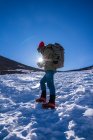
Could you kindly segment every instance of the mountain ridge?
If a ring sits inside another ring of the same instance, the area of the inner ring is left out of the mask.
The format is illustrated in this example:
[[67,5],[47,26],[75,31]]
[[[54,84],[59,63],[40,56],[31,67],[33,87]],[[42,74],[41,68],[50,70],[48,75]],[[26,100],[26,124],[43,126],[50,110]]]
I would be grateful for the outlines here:
[[5,74],[10,73],[8,74],[13,73],[25,73],[21,71],[20,70],[20,69],[25,70],[36,71],[40,71],[40,69],[29,66],[26,65],[16,61],[8,58],[0,55],[0,74]]
[[[21,73],[26,73],[26,71],[24,72],[25,71],[20,71],[23,70],[38,71],[44,71],[44,70],[37,68],[26,65],[16,61],[8,58],[0,55],[0,74],[6,74]],[[77,71],[81,71],[86,70],[93,69],[93,65],[90,66],[78,69],[75,69],[63,71],[57,71],[60,72],[66,72]]]

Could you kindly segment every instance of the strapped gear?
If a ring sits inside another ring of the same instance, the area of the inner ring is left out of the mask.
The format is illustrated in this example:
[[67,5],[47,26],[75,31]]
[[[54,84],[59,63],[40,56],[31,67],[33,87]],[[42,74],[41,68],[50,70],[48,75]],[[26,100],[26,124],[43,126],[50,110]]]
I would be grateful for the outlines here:
[[45,47],[50,48],[53,50],[53,61],[52,59],[54,66],[55,64],[55,68],[59,68],[64,67],[64,50],[63,46],[59,45],[61,44],[56,43],[54,44],[49,44]]
[[47,108],[55,109],[55,95],[50,95],[50,98],[48,103],[46,103],[42,104],[42,108],[49,109]]
[[50,109],[55,109],[55,104],[49,102],[47,103],[42,104],[42,108],[45,109],[52,108]]
[[36,102],[41,102],[39,103],[43,102],[46,102],[46,98],[42,97],[41,97],[37,99],[36,98]]

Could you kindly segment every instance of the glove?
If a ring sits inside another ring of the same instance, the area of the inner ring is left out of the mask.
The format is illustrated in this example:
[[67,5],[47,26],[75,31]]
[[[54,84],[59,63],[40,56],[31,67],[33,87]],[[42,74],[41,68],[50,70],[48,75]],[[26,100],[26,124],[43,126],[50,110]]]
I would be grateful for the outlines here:
[[40,68],[44,67],[43,63],[38,62],[37,64],[39,68],[40,66]]

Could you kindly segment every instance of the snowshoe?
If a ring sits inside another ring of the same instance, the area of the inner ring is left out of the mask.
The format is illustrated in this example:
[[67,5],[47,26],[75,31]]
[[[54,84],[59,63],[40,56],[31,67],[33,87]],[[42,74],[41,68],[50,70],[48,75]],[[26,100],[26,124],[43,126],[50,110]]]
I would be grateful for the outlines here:
[[55,104],[53,103],[47,102],[49,103],[46,103],[42,104],[42,108],[45,109],[52,108],[50,109],[55,109]]
[[45,102],[46,102],[46,98],[42,97],[41,97],[37,99],[36,98],[36,102],[40,103]]

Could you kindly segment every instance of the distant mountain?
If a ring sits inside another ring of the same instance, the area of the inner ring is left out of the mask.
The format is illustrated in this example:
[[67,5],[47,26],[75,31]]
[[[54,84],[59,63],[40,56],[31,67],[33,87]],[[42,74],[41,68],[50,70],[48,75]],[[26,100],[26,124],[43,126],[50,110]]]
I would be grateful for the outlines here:
[[20,70],[27,70],[36,71],[40,71],[40,69],[28,66],[23,64],[10,59],[2,56],[0,56],[0,74],[13,73],[25,73]]
[[83,68],[70,70],[69,70],[65,72],[77,71],[89,70],[93,69],[93,65],[86,67]]
[[[2,56],[0,56],[0,74],[5,74],[20,73],[27,73],[26,69],[27,70],[32,71],[43,71],[43,70],[29,66],[23,64],[10,59]],[[70,70],[64,71],[58,71],[61,72],[66,72],[77,71],[88,70],[93,69],[93,65],[88,67],[83,68]]]

